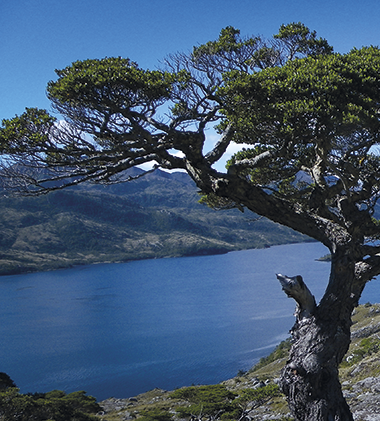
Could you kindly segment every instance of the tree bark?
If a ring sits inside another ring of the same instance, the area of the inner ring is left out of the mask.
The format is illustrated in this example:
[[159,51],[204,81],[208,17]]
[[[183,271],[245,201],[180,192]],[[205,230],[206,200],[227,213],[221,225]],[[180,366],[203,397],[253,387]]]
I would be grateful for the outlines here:
[[323,321],[317,315],[297,322],[291,331],[293,342],[288,362],[282,372],[281,389],[286,396],[290,410],[297,421],[336,421],[340,420],[344,421],[353,420],[350,410],[343,396],[338,376],[338,368],[341,358],[342,349],[347,349],[350,341],[350,335],[343,332],[339,326]]
[[[329,299],[322,300],[320,305],[313,308],[310,292],[304,284],[300,276],[290,278],[282,275],[277,275],[285,292],[297,301],[296,321],[291,331],[292,339],[292,345],[288,361],[281,374],[281,389],[286,396],[290,410],[296,421],[352,421],[353,418],[348,405],[343,395],[338,375],[338,367],[349,347],[350,338],[351,312],[345,311],[337,316],[336,307],[349,309],[350,305],[344,302],[339,303],[331,297],[331,292]],[[301,293],[306,288],[309,293]],[[335,303],[335,309],[330,307]]]

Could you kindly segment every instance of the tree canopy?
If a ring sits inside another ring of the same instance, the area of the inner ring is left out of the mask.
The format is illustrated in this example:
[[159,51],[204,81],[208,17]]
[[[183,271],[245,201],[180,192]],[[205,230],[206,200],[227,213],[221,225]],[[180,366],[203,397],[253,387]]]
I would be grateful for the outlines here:
[[[258,70],[279,65],[300,55],[330,52],[332,48],[301,24],[292,24],[281,28],[280,33],[272,40],[264,40],[260,37],[242,38],[239,31],[229,26],[222,30],[219,39],[194,48],[191,54],[173,54],[165,60],[166,70],[144,71],[134,62],[120,57],[78,61],[62,70],[55,70],[59,79],[48,83],[47,94],[59,116],[63,117],[66,123],[58,122],[44,110],[29,108],[22,116],[4,122],[1,132],[2,146],[1,152],[6,155],[11,165],[18,160],[34,169],[41,166],[45,173],[51,170],[46,179],[67,180],[64,184],[76,183],[82,180],[107,181],[127,168],[155,160],[161,167],[189,169],[195,159],[210,167],[223,156],[235,130],[229,123],[224,112],[225,103],[221,88],[225,86],[225,74],[236,69],[243,75],[257,74]],[[209,126],[225,122],[220,141],[208,154],[202,155],[202,150]],[[43,190],[44,177],[28,178],[26,171],[19,187],[25,186],[24,182]],[[181,158],[172,150],[182,153]]]

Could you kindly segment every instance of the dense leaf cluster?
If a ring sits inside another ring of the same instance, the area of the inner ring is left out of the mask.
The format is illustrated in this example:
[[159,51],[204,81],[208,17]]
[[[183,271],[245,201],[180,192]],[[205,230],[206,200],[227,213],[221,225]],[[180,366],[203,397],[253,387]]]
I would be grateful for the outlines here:
[[[378,116],[380,84],[380,49],[373,47],[358,49],[345,55],[333,54],[307,58],[287,62],[283,67],[273,67],[251,75],[242,75],[239,71],[229,72],[227,86],[224,90],[226,97],[226,113],[235,123],[236,130],[235,141],[254,145],[235,155],[229,164],[230,168],[243,168],[245,174],[249,173],[253,183],[272,188],[273,192],[279,192],[282,196],[301,200],[303,192],[309,198],[315,187],[332,192],[321,175],[328,175],[342,182],[341,187],[352,190],[360,183],[369,183],[376,189],[379,182],[375,169],[379,164],[379,159],[370,148],[377,144],[380,125]],[[302,172],[309,174],[315,183],[293,184],[293,191],[282,192],[278,184]]]

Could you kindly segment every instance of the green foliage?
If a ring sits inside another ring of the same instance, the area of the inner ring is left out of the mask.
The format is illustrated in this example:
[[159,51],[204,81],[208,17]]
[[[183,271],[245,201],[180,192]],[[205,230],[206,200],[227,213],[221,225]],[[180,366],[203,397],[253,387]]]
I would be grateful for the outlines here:
[[244,389],[239,393],[239,397],[233,403],[239,406],[246,406],[248,403],[252,405],[252,402],[254,402],[254,408],[262,405],[271,398],[276,397],[281,395],[278,385],[271,384],[260,388],[254,389]]
[[38,148],[47,144],[51,129],[56,121],[56,119],[48,114],[45,110],[41,110],[34,108],[26,108],[26,111],[20,116],[16,116],[10,120],[3,120],[0,130],[0,154],[6,154],[23,153],[32,148],[38,151]]
[[141,421],[170,421],[173,419],[172,416],[169,411],[157,408],[154,409],[141,411],[140,414],[141,415],[138,419]]
[[86,396],[84,391],[80,391],[68,394],[61,391],[53,391],[48,393],[20,394],[18,388],[12,387],[0,392],[0,419],[4,421],[25,421],[36,420],[43,421],[47,420],[62,421],[88,421],[96,419],[91,415],[100,411],[100,406],[96,403],[96,399],[90,396]]
[[217,41],[210,41],[198,47],[194,47],[193,52],[193,56],[195,60],[206,54],[209,55],[218,55],[222,56],[231,53],[237,53],[245,47],[251,47],[256,45],[259,41],[259,37],[250,38],[243,40],[240,35],[240,30],[237,29],[231,26],[222,29],[219,37]]
[[354,365],[361,361],[365,357],[378,353],[380,349],[380,339],[372,337],[368,337],[361,340],[357,346],[346,356],[345,360],[341,363],[341,367],[349,367]]
[[[263,145],[278,145],[281,139],[297,138],[301,147],[324,135],[331,139],[337,136],[346,134],[354,128],[366,127],[376,129],[378,125],[377,112],[377,98],[380,84],[376,76],[380,71],[380,50],[374,47],[354,51],[346,55],[335,54],[287,62],[283,67],[270,68],[252,75],[231,74],[227,92],[232,101],[229,114],[239,126],[240,141],[251,143],[261,141]],[[245,129],[242,124],[248,124]],[[296,153],[297,148],[291,152]]]
[[[296,191],[294,180],[294,167],[297,167],[301,165],[300,161],[294,159],[290,166],[287,157],[279,156],[277,160],[269,160],[265,165],[253,170],[250,164],[256,159],[266,159],[265,155],[268,154],[274,153],[274,149],[269,145],[257,145],[254,147],[249,149],[245,148],[235,154],[227,163],[227,169],[230,169],[237,162],[243,163],[244,161],[248,162],[246,168],[241,170],[239,174],[248,176],[250,180],[256,184],[265,185],[269,187],[273,184],[278,183],[278,192],[283,193],[287,190]],[[299,146],[298,154],[302,156],[304,163],[307,158],[308,153],[307,148],[303,148]],[[261,156],[262,158],[257,158]]]
[[[360,173],[362,182],[368,179],[371,184],[380,158],[368,150],[376,141],[380,123],[378,116],[380,89],[380,48],[368,47],[345,54],[325,54],[287,61],[282,67],[271,67],[250,75],[235,71],[226,76],[227,86],[220,89],[220,94],[224,96],[226,105],[225,112],[236,128],[234,140],[239,143],[253,144],[252,148],[238,152],[228,163],[230,173],[248,177],[254,185],[270,189],[276,195],[314,206],[315,196],[309,203],[316,186],[313,182],[295,184],[295,177],[301,172],[313,174],[319,188],[324,188],[327,175],[335,174],[337,179],[344,179],[344,188],[355,187]],[[283,29],[282,35],[288,38],[290,29]],[[317,173],[312,169],[319,168]],[[336,170],[337,164],[341,170]]]
[[225,386],[221,385],[214,385],[210,386],[195,386],[176,390],[170,395],[172,399],[184,400],[189,402],[189,406],[180,406],[175,410],[183,417],[197,416],[201,418],[213,417],[225,420],[239,419],[245,411],[261,406],[269,400],[280,395],[279,389],[277,385],[269,385],[256,389],[244,389],[236,393],[227,390]]
[[190,405],[178,407],[176,410],[182,417],[202,414],[212,416],[225,412],[231,412],[234,408],[231,401],[235,400],[236,394],[227,390],[225,386],[221,385],[212,385],[210,386],[194,386],[176,390],[171,394],[171,398],[189,401]]
[[291,339],[289,336],[289,338],[279,344],[271,354],[266,357],[261,358],[259,362],[254,366],[252,370],[255,371],[279,359],[281,359],[287,356],[291,346]]
[[279,33],[273,37],[281,40],[291,47],[290,56],[291,60],[298,53],[305,55],[313,55],[330,54],[333,52],[333,48],[328,44],[326,40],[321,38],[317,39],[315,31],[310,31],[305,25],[300,22],[285,25],[281,25]]
[[48,97],[56,103],[67,104],[74,106],[106,110],[112,113],[112,108],[125,109],[142,106],[147,106],[150,102],[159,101],[169,98],[175,77],[171,74],[166,72],[144,70],[128,59],[116,58],[90,59],[76,62],[61,70],[56,70],[59,80],[48,82]]
[[239,206],[234,202],[226,198],[220,197],[212,193],[208,193],[210,194],[201,194],[201,199],[200,197],[199,203],[207,206],[215,210],[230,209],[232,209]]

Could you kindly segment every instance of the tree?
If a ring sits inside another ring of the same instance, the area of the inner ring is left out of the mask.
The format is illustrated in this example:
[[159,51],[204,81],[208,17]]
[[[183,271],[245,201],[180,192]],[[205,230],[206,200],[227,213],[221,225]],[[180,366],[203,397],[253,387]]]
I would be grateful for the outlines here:
[[[289,360],[282,374],[282,389],[287,396],[290,408],[296,420],[353,420],[342,394],[338,376],[338,367],[350,343],[351,314],[367,282],[380,272],[379,222],[375,217],[380,185],[379,157],[377,147],[379,143],[380,49],[375,47],[357,48],[346,54],[334,53],[326,40],[319,38],[300,22],[281,26],[279,33],[269,40],[258,37],[243,38],[238,30],[228,27],[222,30],[218,39],[194,48],[190,54],[173,54],[164,61],[164,70],[144,70],[128,59],[108,58],[76,62],[57,73],[58,79],[48,83],[47,92],[54,108],[63,119],[59,121],[43,110],[29,108],[20,116],[4,121],[0,132],[2,179],[6,188],[23,194],[39,194],[87,181],[109,183],[129,180],[126,170],[137,165],[153,161],[162,168],[186,170],[203,193],[208,204],[216,208],[236,207],[249,210],[302,233],[324,244],[331,252],[331,271],[328,286],[320,303],[316,304],[301,277],[278,276],[285,292],[296,299],[300,308],[292,331],[293,341]],[[216,171],[215,166],[233,142],[243,148],[228,161],[227,172]],[[220,140],[206,151],[207,129],[215,125]]]

